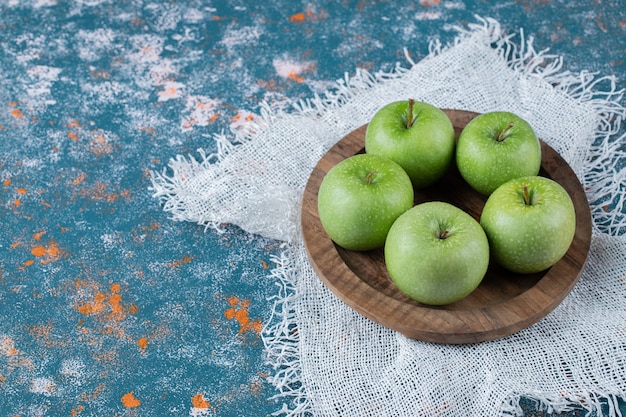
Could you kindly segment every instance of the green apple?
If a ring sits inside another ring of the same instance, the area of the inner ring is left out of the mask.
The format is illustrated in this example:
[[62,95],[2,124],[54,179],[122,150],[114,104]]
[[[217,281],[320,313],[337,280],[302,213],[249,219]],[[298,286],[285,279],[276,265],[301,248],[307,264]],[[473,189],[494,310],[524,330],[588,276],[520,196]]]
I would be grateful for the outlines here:
[[455,136],[454,129],[450,120],[444,112],[438,108],[427,103],[411,100],[389,103],[377,111],[368,125],[365,138],[365,145],[366,153],[385,156],[393,160],[403,167],[411,179],[415,188],[419,189],[432,184],[442,177],[454,159]]
[[390,229],[384,249],[385,263],[390,276],[399,290],[411,298],[424,304],[435,305],[449,304],[462,299],[476,289],[484,277],[489,265],[490,251],[487,238],[478,221],[461,209],[449,203],[434,201],[416,205],[399,217]]
[[511,180],[498,188],[490,195],[485,204],[481,215],[480,222],[488,237],[494,260],[508,270],[518,273],[533,273],[545,270],[560,260],[567,251],[573,239],[576,226],[576,219],[574,205],[566,190],[558,183],[545,177],[531,176]]
[[404,170],[396,163],[379,155],[357,154],[340,162],[328,171],[321,182],[318,193],[318,210],[320,220],[325,231],[336,244],[346,249],[360,251],[375,249],[383,246],[388,232],[392,224],[400,215],[413,206],[414,192],[410,179]]
[[462,177],[475,190],[485,195],[491,194],[496,188],[509,180],[520,177],[538,175],[541,164],[541,150],[540,143],[533,129],[524,119],[510,112],[490,112],[478,116],[470,121],[462,131],[459,137],[456,149],[456,163]]

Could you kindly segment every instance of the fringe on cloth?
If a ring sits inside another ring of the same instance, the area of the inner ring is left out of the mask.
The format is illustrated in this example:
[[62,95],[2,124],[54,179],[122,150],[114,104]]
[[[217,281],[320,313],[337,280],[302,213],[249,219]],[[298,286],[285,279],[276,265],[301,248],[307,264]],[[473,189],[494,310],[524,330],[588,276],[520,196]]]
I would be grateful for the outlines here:
[[[511,69],[525,78],[542,80],[569,98],[592,106],[598,114],[593,147],[584,156],[586,170],[580,178],[587,193],[595,228],[600,233],[615,236],[625,235],[626,229],[626,153],[625,146],[626,134],[622,134],[621,124],[626,114],[626,109],[620,104],[625,90],[617,88],[615,78],[588,72],[573,73],[563,70],[563,59],[546,49],[540,50],[535,49],[532,37],[527,37],[522,29],[516,34],[505,34],[497,20],[476,16],[477,23],[455,28],[459,34],[452,44],[443,45],[437,39],[430,42],[428,55],[421,61],[426,61],[442,54],[472,36],[492,47]],[[272,315],[262,334],[268,360],[275,373],[268,379],[278,392],[273,398],[283,401],[282,407],[272,415],[299,416],[312,415],[314,408],[301,377],[299,339],[294,302],[299,296],[296,290],[297,273],[294,269],[293,258],[299,256],[294,245],[285,242],[283,252],[272,258],[273,266],[271,277],[277,281],[278,292],[273,298]],[[265,102],[261,107],[259,118],[242,130],[218,134],[213,137],[217,145],[217,153],[207,155],[202,149],[198,149],[199,156],[179,156],[169,161],[168,167],[161,172],[152,172],[152,194],[162,201],[164,210],[175,220],[196,222],[219,231],[223,222],[220,218],[198,218],[188,213],[184,196],[180,194],[181,182],[202,172],[209,166],[225,159],[234,149],[252,140],[261,132],[271,128],[285,113]],[[346,74],[332,90],[295,103],[289,113],[314,118],[323,118],[325,114],[340,108],[361,92],[402,77],[416,65],[405,48],[408,69],[399,64],[391,71],[371,73],[358,68],[352,77]],[[608,409],[608,415],[621,415],[617,400],[626,396],[612,393],[580,393],[575,397],[564,397],[558,393],[536,392],[511,393],[501,408],[501,416],[511,416],[523,414],[519,403],[522,397],[537,401],[539,408],[548,412],[561,412],[584,409],[600,416]]]

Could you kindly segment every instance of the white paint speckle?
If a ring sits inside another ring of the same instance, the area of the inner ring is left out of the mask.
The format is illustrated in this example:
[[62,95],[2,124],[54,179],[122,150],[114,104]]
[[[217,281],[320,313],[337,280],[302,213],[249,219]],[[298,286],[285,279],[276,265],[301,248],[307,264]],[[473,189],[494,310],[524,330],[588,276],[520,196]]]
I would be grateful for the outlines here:
[[108,1],[109,0],[77,0],[76,4],[77,3],[80,6],[84,5],[85,6],[91,7],[100,5]]
[[64,376],[70,378],[79,379],[79,380],[83,378],[85,374],[86,366],[82,360],[78,359],[67,359],[62,362],[60,372]]
[[440,12],[432,11],[423,11],[425,12],[420,12],[416,13],[415,18],[415,19],[420,21],[429,20],[436,20],[440,19],[442,15]]
[[285,57],[282,58],[277,58],[273,60],[273,65],[278,75],[285,78],[292,78],[301,74],[307,71],[312,71],[315,67],[315,61],[309,61],[299,62],[295,60]]
[[58,1],[56,0],[36,0],[33,5],[36,8],[47,7],[54,6],[58,4]]
[[462,2],[447,1],[443,3],[443,5],[446,9],[457,10],[465,10],[465,4]]
[[46,396],[52,396],[56,393],[57,389],[57,385],[52,378],[38,377],[40,378],[35,378],[31,381],[31,385],[30,392],[37,394],[40,394]]
[[247,26],[235,29],[231,27],[227,29],[219,43],[225,46],[231,55],[233,52],[233,48],[240,45],[245,45],[247,48],[256,43],[262,34],[262,29],[258,26]]
[[85,61],[95,61],[106,55],[114,48],[115,34],[113,30],[106,28],[100,28],[92,31],[79,30],[75,37],[77,43],[79,59],[80,58]]
[[131,61],[136,64],[155,63],[159,61],[163,48],[165,42],[163,38],[155,35],[136,35],[129,38],[133,46],[133,52],[128,53],[127,56]]
[[166,82],[163,86],[163,90],[158,92],[158,101],[161,102],[179,98],[183,96],[185,85],[181,83],[177,82],[173,82],[169,81],[171,82]]
[[190,409],[189,416],[192,417],[203,417],[208,416],[215,413],[209,408],[199,408],[193,407]]
[[201,22],[205,17],[202,11],[199,10],[194,8],[191,8],[186,10],[182,18],[186,21],[185,22],[194,24],[197,23]]
[[183,118],[181,121],[181,129],[184,131],[192,130],[196,126],[206,126],[217,118],[217,111],[221,103],[217,100],[211,99],[211,98],[199,95],[189,96],[186,99],[185,109],[183,113]]
[[29,97],[43,102],[46,104],[53,104],[56,102],[51,97],[51,86],[57,81],[62,70],[58,68],[40,65],[28,68],[27,73],[30,82],[26,87],[26,91]]

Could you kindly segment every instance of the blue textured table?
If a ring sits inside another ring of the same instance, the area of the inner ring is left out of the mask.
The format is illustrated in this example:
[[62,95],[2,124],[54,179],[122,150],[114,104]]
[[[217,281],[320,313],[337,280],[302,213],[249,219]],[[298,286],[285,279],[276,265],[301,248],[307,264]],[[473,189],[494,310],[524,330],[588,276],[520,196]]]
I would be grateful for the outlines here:
[[[277,242],[249,235],[228,224],[221,235],[197,225],[172,222],[149,192],[151,170],[161,170],[173,155],[215,150],[211,134],[238,128],[254,118],[262,100],[289,105],[333,87],[335,81],[358,67],[373,71],[389,70],[399,62],[406,64],[403,48],[407,47],[415,61],[428,53],[429,39],[452,40],[456,33],[451,27],[474,21],[474,14],[496,18],[511,33],[523,27],[526,36],[534,36],[536,47],[564,56],[564,69],[597,71],[600,75],[615,75],[619,85],[625,86],[626,16],[622,1],[512,1],[493,4],[478,0],[390,2],[342,1],[210,1],[0,0],[0,295],[0,416],[185,416],[189,415],[256,416],[271,414],[281,407],[269,398],[277,392],[265,379],[271,371],[265,363],[259,332],[268,319],[276,284],[267,274],[270,255],[278,252]],[[528,415],[543,415],[530,400],[524,404]]]

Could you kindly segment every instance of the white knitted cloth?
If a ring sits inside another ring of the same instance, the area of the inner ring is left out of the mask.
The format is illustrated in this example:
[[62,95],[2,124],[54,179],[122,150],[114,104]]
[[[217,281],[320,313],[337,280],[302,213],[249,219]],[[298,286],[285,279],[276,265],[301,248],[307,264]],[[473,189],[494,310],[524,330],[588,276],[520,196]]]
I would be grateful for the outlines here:
[[[625,110],[621,105],[622,95],[611,78],[563,71],[561,58],[536,50],[523,33],[507,35],[494,20],[477,18],[478,23],[461,29],[454,44],[446,46],[432,41],[429,56],[405,69],[399,66],[392,73],[370,74],[359,70],[353,78],[338,81],[336,90],[297,105],[289,114],[264,106],[258,123],[230,138],[218,134],[218,154],[208,156],[200,150],[200,158],[177,156],[162,173],[153,173],[153,189],[174,219],[198,222],[218,229],[222,222],[234,223],[247,231],[284,241],[284,252],[275,258],[272,274],[281,283],[271,319],[263,333],[267,356],[276,371],[270,379],[285,402],[277,414],[328,416],[485,416],[518,415],[520,396],[536,399],[551,412],[582,406],[602,415],[601,401],[612,415],[617,414],[616,399],[626,393],[626,275],[625,138],[618,135]],[[311,170],[328,148],[352,130],[367,122],[381,105],[410,97],[441,107],[483,112],[506,109],[528,120],[539,135],[566,159],[585,186],[594,221],[590,258],[579,283],[559,307],[532,327],[500,340],[470,345],[442,345],[410,340],[359,315],[334,296],[315,275],[307,259],[300,232],[299,213],[302,193]]]

